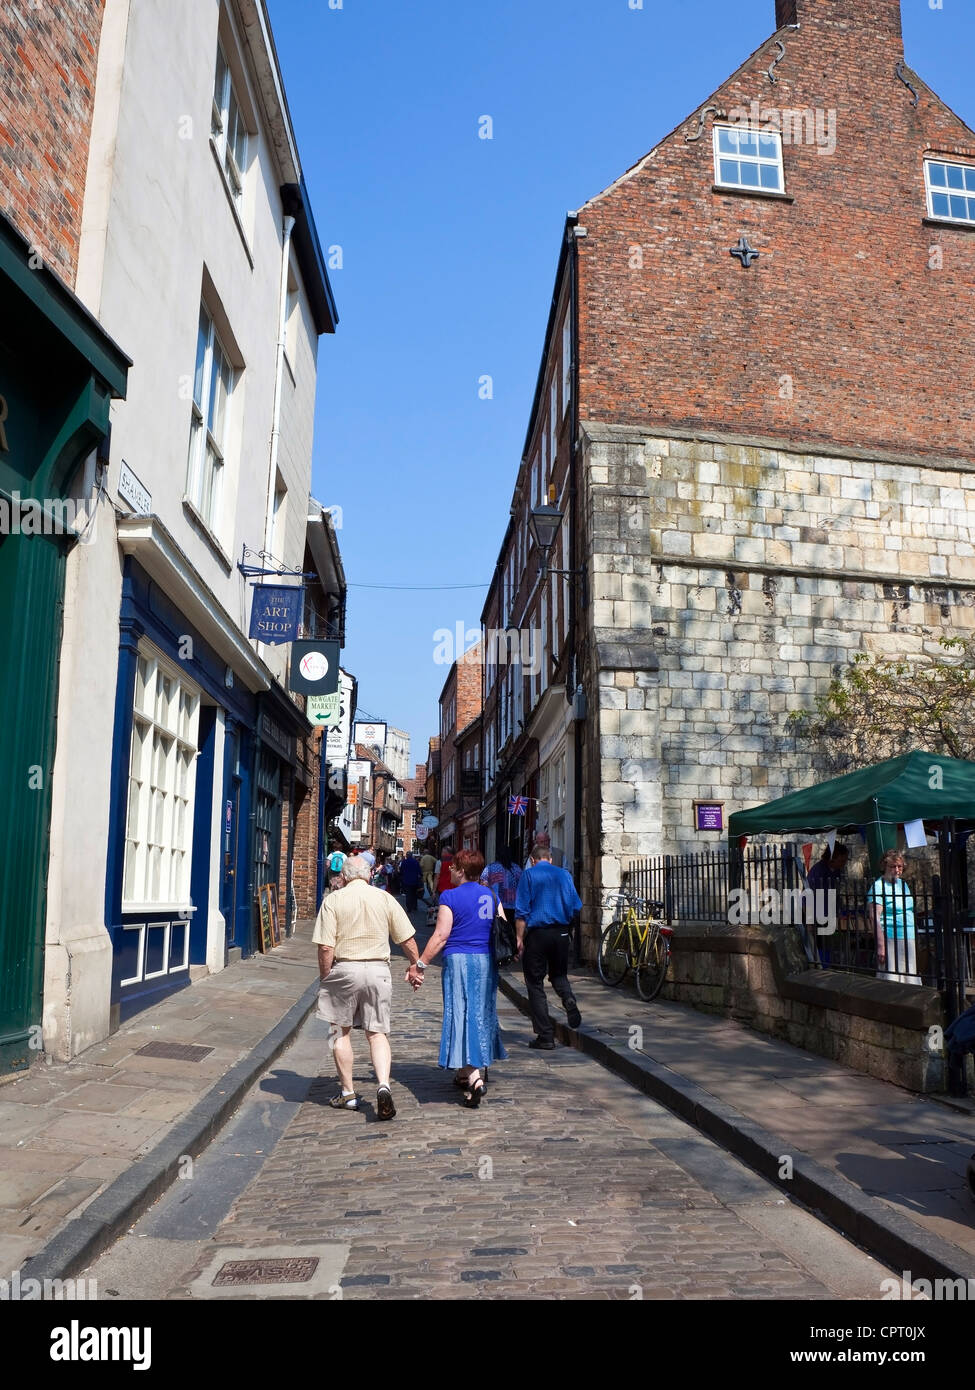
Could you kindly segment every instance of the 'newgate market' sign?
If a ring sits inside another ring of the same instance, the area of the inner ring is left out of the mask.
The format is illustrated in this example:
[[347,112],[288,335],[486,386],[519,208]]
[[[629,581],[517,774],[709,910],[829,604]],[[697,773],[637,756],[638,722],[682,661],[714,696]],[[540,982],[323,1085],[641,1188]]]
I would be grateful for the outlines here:
[[300,609],[303,590],[299,587],[286,587],[258,585],[254,590],[249,636],[267,644],[277,644],[293,642],[297,638]]

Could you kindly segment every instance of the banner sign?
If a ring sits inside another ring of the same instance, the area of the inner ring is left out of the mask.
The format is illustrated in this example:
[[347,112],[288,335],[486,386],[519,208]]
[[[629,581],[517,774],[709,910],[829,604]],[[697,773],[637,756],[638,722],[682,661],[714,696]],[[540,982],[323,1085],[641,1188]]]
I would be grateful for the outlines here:
[[292,692],[315,696],[335,694],[339,688],[340,643],[334,640],[303,640],[294,642],[290,669],[289,688]]
[[339,681],[340,711],[338,720],[328,727],[326,750],[328,760],[331,765],[346,764],[349,759],[349,752],[354,682],[352,677],[344,670],[340,670]]
[[269,644],[279,644],[293,642],[297,636],[302,594],[302,588],[264,585],[256,585],[254,591],[249,637]]

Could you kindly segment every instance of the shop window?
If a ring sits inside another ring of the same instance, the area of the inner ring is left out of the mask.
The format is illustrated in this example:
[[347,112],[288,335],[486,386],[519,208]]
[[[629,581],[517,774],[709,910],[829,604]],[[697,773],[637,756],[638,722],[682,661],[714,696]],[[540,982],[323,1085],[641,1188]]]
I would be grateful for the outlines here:
[[123,887],[123,909],[189,906],[191,853],[200,692],[148,647],[139,648],[131,741]]

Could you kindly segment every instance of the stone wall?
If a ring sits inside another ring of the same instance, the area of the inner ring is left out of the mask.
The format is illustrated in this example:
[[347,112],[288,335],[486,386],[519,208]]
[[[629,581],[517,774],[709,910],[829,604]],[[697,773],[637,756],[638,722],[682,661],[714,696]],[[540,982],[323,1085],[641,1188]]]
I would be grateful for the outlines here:
[[688,926],[675,936],[671,967],[662,997],[732,1019],[806,1050],[918,1092],[937,1092],[945,1089],[946,1067],[938,1037],[931,1030],[944,1024],[941,997],[935,989],[899,986],[833,971],[804,971],[799,949],[789,950],[783,934],[755,929],[740,933]]
[[[591,592],[583,657],[588,689],[599,694],[586,728],[586,863],[595,866],[587,894],[595,910],[601,890],[617,885],[622,861],[631,856],[695,851],[723,844],[721,833],[694,831],[693,800],[723,800],[725,815],[818,780],[813,753],[794,738],[788,714],[808,708],[860,650],[887,655],[937,653],[939,638],[975,631],[975,535],[965,503],[972,479],[971,466],[856,454],[826,457],[795,446],[698,435],[655,437],[628,426],[583,425],[584,508]],[[594,909],[585,932],[594,939],[600,916]]]

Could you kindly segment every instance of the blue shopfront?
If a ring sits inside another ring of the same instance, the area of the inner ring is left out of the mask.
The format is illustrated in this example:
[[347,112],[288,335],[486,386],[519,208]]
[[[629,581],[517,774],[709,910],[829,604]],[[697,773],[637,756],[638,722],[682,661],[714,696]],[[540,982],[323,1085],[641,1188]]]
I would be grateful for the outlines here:
[[191,965],[217,967],[252,948],[251,888],[253,873],[252,802],[260,697],[245,685],[221,651],[204,638],[165,589],[129,553],[124,562],[112,769],[112,807],[107,860],[105,919],[113,944],[112,1026],[189,983]]

